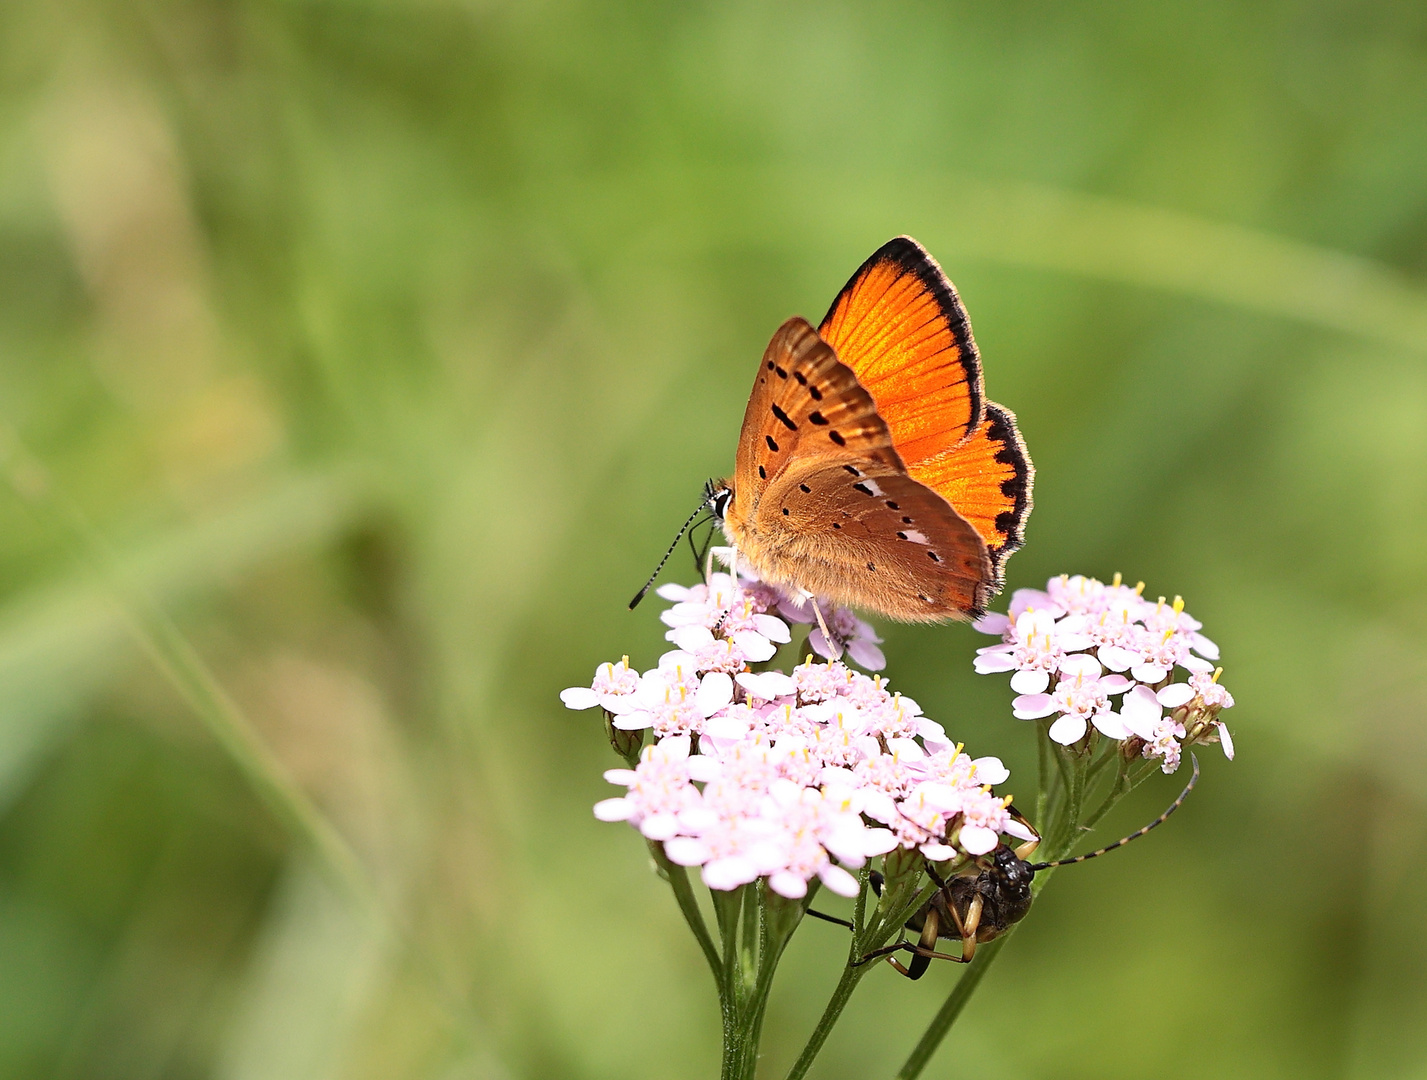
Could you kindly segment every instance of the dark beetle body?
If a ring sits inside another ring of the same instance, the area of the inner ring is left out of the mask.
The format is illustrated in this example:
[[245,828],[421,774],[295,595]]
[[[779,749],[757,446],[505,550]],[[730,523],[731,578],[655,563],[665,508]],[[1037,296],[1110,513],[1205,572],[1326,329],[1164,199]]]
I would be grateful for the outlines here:
[[1030,863],[1018,857],[1013,849],[1002,844],[991,853],[992,864],[974,876],[953,876],[906,923],[906,928],[921,935],[933,909],[937,915],[937,937],[961,941],[976,897],[981,898],[981,910],[975,933],[975,941],[982,943],[991,941],[1024,917],[1032,903],[1031,883],[1035,872]]

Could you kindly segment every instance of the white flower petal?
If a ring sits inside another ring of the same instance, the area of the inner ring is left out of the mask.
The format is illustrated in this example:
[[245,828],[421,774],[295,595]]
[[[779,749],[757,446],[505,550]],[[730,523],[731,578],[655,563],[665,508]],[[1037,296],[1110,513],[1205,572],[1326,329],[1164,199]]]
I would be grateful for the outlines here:
[[639,830],[646,838],[663,841],[671,839],[678,834],[679,823],[676,815],[669,813],[659,813],[646,816],[639,825]]
[[721,672],[711,672],[704,676],[695,695],[695,706],[703,717],[707,717],[730,704],[733,698],[733,681],[728,674]]
[[1062,745],[1071,745],[1084,737],[1086,730],[1086,723],[1083,717],[1072,715],[1064,715],[1052,724],[1049,730],[1049,737],[1054,741]]
[[974,670],[980,674],[988,674],[1014,670],[1016,665],[1010,651],[1001,647],[993,647],[979,651],[973,662]]
[[1008,615],[994,612],[989,612],[971,623],[974,629],[985,634],[1000,636],[1010,627],[1010,619]]
[[677,837],[664,842],[665,856],[676,865],[687,866],[703,865],[710,857],[711,851],[703,841],[689,837]]
[[1225,724],[1221,722],[1215,722],[1219,732],[1221,746],[1227,759],[1233,761],[1235,752],[1233,740]]
[[1093,657],[1085,654],[1072,654],[1064,657],[1061,662],[1059,670],[1065,676],[1072,679],[1078,677],[1089,679],[1098,678],[1102,672],[1101,664]]
[[1057,711],[1054,700],[1051,695],[1042,693],[1017,696],[1013,701],[1013,714],[1016,718],[1025,720],[1038,719],[1052,714]]
[[1190,642],[1190,647],[1201,656],[1210,660],[1218,660],[1220,656],[1220,650],[1216,643],[1196,632],[1192,632],[1188,635]]
[[959,835],[959,843],[966,852],[973,855],[982,855],[994,850],[999,843],[999,834],[994,830],[981,825],[968,824],[961,827]]
[[638,730],[651,727],[654,721],[653,714],[646,710],[635,710],[627,713],[616,715],[611,722],[614,727],[623,730]]
[[1162,709],[1153,691],[1148,686],[1136,686],[1125,694],[1120,712],[1121,719],[1127,728],[1136,735],[1148,741],[1154,740],[1154,729],[1162,715]]
[[848,643],[847,651],[852,660],[865,669],[871,671],[879,671],[885,669],[886,661],[883,651],[871,641],[863,638],[855,638]]
[[1122,672],[1128,669],[1139,660],[1138,654],[1121,646],[1113,645],[1103,645],[1098,650],[1098,657],[1102,664],[1111,671]]
[[1137,663],[1131,667],[1131,673],[1135,679],[1142,683],[1151,684],[1159,682],[1169,674],[1169,668],[1151,663]]
[[573,687],[561,691],[560,698],[567,708],[574,710],[585,710],[599,704],[599,699],[594,690],[588,687]]
[[785,643],[791,641],[791,632],[787,624],[775,616],[764,614],[755,614],[752,619],[755,629],[758,633],[772,642]]
[[772,874],[768,878],[768,885],[772,890],[789,899],[799,899],[807,894],[807,882],[800,876],[787,870],[783,870]]
[[1092,723],[1103,734],[1111,739],[1122,740],[1129,737],[1132,733],[1121,716],[1111,710],[1103,710],[1095,713],[1091,718]]
[[795,679],[778,671],[769,671],[760,673],[743,672],[736,675],[736,682],[753,697],[766,701],[773,701],[780,697],[796,694],[797,684]]
[[933,862],[946,862],[956,857],[958,853],[955,848],[939,842],[929,842],[919,846],[919,851],[929,860]]
[[1025,841],[1037,840],[1038,836],[1030,827],[1012,816],[1004,826],[1004,833]]
[[1172,683],[1158,691],[1156,695],[1159,705],[1172,710],[1188,703],[1195,697],[1195,690],[1187,683]]
[[628,799],[623,797],[617,797],[603,800],[595,804],[593,809],[595,817],[601,821],[612,822],[628,820],[635,812],[634,804]]
[[830,863],[819,869],[818,876],[826,887],[831,891],[839,895],[849,898],[855,898],[859,891],[859,885],[856,879],[844,869]]
[[1009,770],[997,756],[986,756],[974,759],[972,763],[976,770],[975,775],[976,782],[994,785],[1004,783],[1010,776]]
[[732,635],[731,640],[750,662],[760,662],[770,659],[777,651],[776,646],[764,636],[751,630],[739,630]]
[[1048,672],[1041,670],[1019,670],[1012,677],[1010,683],[1011,689],[1020,695],[1038,695],[1045,691],[1050,681],[1050,676]]
[[1110,695],[1117,695],[1136,685],[1133,681],[1119,674],[1110,674],[1102,677],[1099,681],[1100,688]]

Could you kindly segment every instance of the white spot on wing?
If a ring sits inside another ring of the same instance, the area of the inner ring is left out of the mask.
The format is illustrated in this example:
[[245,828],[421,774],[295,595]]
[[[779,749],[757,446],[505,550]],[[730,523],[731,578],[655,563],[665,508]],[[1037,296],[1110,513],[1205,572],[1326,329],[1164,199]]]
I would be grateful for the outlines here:
[[869,478],[861,481],[862,485],[869,489],[872,496],[879,497],[883,495],[882,491],[875,480]]
[[925,545],[930,543],[925,535],[916,530],[907,530],[904,535],[908,541]]

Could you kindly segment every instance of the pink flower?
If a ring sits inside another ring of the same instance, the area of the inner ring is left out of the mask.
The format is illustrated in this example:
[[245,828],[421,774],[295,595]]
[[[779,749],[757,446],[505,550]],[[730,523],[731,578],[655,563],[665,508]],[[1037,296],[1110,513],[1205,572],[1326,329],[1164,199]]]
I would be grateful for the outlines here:
[[605,772],[605,778],[612,783],[623,784],[629,789],[625,796],[603,800],[594,807],[595,816],[602,821],[627,821],[652,840],[667,840],[678,833],[680,816],[698,806],[701,800],[700,792],[690,783],[688,736],[667,738],[654,745],[644,747],[639,765],[634,769],[612,769]]
[[591,688],[575,687],[561,691],[561,700],[569,709],[582,710],[599,706],[612,713],[620,713],[633,707],[633,698],[640,685],[640,675],[630,669],[627,655],[618,664],[606,663],[597,667]]

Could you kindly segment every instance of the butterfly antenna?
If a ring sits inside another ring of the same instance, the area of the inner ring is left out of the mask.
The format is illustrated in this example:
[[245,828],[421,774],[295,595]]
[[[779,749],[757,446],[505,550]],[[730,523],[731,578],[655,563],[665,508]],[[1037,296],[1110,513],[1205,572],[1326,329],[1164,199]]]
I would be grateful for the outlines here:
[[641,602],[655,582],[670,557],[686,532],[700,514],[704,513],[707,505],[705,498],[680,528],[669,548],[659,562],[655,570],[648,580],[630,602],[628,606],[631,611]]
[[695,533],[703,524],[711,524],[715,518],[711,515],[696,522],[688,532],[688,542],[695,561],[695,573],[702,573],[705,557],[712,544],[715,530],[712,526],[703,543],[699,544],[695,539]]
[[1187,785],[1173,803],[1156,819],[1141,829],[1101,849],[1074,857],[1048,862],[1031,864],[1031,869],[1035,871],[1078,863],[1103,855],[1146,834],[1169,818],[1171,814],[1181,806],[1199,779],[1200,771],[1196,756],[1191,754],[1193,769],[1192,775]]

